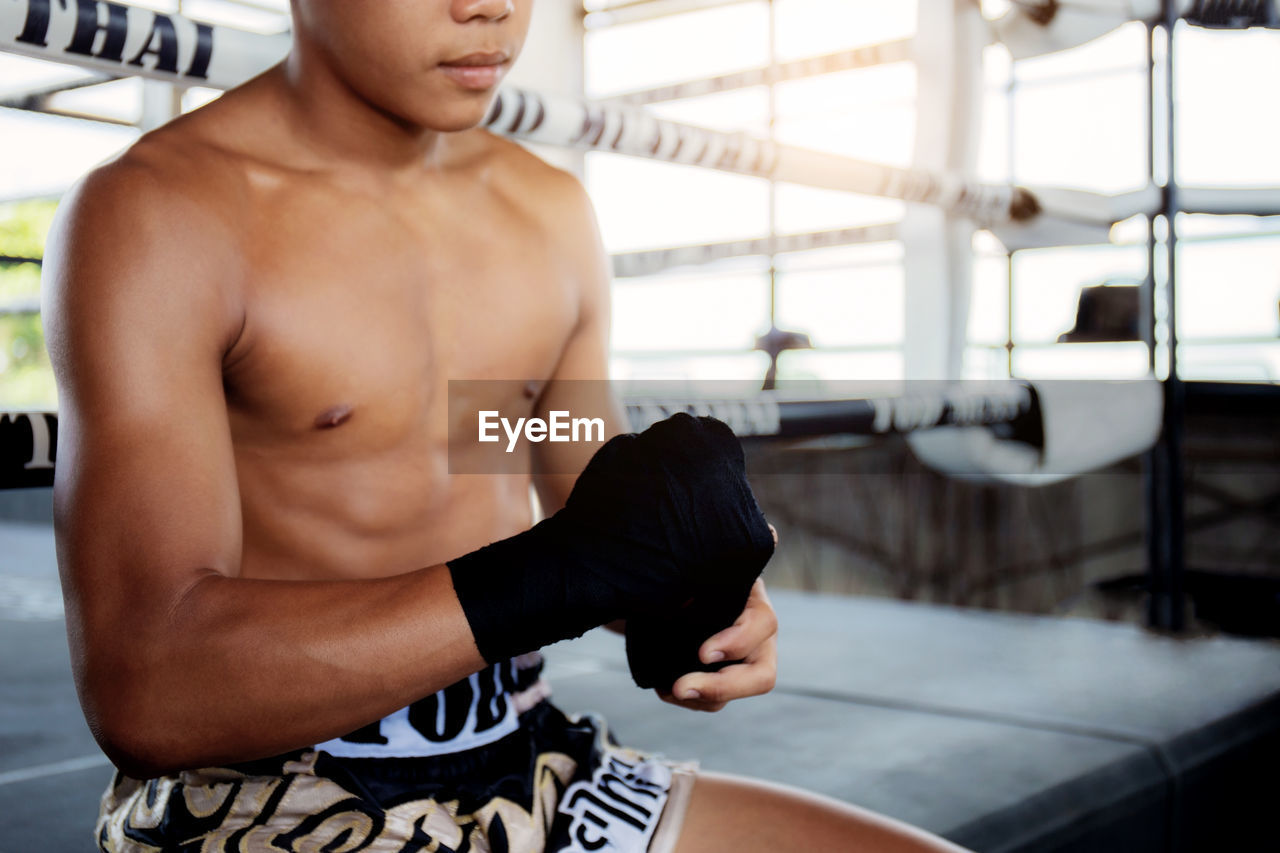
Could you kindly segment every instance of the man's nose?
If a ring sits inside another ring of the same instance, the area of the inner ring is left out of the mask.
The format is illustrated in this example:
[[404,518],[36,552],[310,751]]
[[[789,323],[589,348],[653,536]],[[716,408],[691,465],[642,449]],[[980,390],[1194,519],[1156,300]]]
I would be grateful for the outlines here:
[[455,21],[462,23],[477,19],[499,21],[505,18],[514,11],[513,0],[453,0],[451,7],[451,14]]

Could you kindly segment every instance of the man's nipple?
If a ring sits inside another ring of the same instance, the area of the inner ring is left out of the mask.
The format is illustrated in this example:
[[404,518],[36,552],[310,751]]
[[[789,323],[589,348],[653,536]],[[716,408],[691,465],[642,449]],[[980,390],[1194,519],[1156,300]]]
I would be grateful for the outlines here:
[[353,414],[354,410],[350,404],[340,404],[327,409],[316,417],[314,424],[317,429],[330,429],[338,427],[349,420]]

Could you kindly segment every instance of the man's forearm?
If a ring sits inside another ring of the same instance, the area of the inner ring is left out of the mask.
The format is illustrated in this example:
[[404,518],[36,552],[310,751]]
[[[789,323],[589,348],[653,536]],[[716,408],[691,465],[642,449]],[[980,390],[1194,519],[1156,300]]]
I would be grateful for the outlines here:
[[385,579],[341,581],[275,581],[235,578],[211,573],[194,585],[166,619],[141,626],[111,655],[87,654],[87,660],[105,660],[107,665],[85,668],[87,695],[92,698],[94,727],[110,757],[128,773],[152,776],[181,769],[264,757],[341,736],[485,667],[453,589],[448,568],[442,565]]

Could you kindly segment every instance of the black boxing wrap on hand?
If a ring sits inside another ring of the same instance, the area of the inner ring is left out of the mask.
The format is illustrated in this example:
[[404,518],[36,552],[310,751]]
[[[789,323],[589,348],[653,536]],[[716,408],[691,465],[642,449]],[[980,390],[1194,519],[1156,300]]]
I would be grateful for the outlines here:
[[[626,652],[632,677],[637,686],[669,692],[674,682],[685,673],[716,671],[737,662],[729,660],[708,664],[701,662],[698,651],[706,640],[734,623],[746,606],[752,586],[775,549],[772,533],[756,503],[745,474],[745,463],[739,444],[723,488],[737,490],[737,504],[750,508],[747,515],[750,521],[743,549],[726,551],[718,559],[720,563],[704,571],[693,597],[680,607],[640,614],[628,620],[626,628]],[[659,433],[658,438],[673,438],[665,433]],[[678,450],[672,449],[670,456],[678,456]]]
[[454,587],[482,657],[491,663],[567,638],[616,619],[668,613],[713,591],[750,585],[773,552],[772,538],[747,484],[741,447],[730,429],[717,420],[678,414],[642,432],[614,437],[596,453],[578,479],[563,509],[529,530],[448,562]]
[[641,615],[628,620],[626,627],[626,652],[631,675],[637,687],[654,688],[670,694],[677,678],[692,672],[714,672],[741,661],[727,660],[714,663],[703,663],[698,652],[706,640],[733,624],[745,608],[750,592],[750,584],[745,591],[717,590],[714,594],[698,597],[683,607],[666,613]]

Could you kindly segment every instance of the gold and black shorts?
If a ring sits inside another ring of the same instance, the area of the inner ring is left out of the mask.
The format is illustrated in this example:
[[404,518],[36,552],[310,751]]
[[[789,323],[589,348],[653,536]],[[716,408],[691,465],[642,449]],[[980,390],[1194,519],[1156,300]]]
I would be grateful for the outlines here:
[[[117,774],[103,797],[97,828],[98,848],[109,853],[258,851],[343,852],[533,853],[606,851],[666,853],[674,847],[697,767],[616,745],[603,720],[593,715],[567,716],[548,701],[537,665],[518,668],[516,660],[470,677],[471,690],[456,685],[412,706],[343,739],[261,761],[197,770],[145,781]],[[477,717],[506,721],[492,726],[488,743],[476,724]],[[416,719],[436,739],[421,738],[406,724]],[[490,677],[497,690],[476,689]],[[379,749],[412,753],[408,755],[378,754]]]

